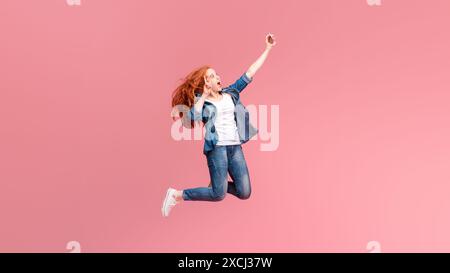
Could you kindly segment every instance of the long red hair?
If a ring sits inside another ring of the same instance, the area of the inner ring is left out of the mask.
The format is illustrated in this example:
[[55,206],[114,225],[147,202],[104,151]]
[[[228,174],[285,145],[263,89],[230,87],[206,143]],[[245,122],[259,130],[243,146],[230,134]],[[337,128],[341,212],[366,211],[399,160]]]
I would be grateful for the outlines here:
[[194,121],[187,122],[187,118],[183,116],[184,112],[177,109],[173,107],[178,106],[186,106],[190,109],[194,105],[195,93],[202,93],[205,82],[204,81],[204,77],[208,69],[211,68],[208,64],[198,68],[189,73],[183,80],[182,78],[182,83],[173,91],[172,98],[172,108],[178,112],[172,115],[174,120],[178,117],[182,118],[182,122],[184,126],[190,128],[194,127]]

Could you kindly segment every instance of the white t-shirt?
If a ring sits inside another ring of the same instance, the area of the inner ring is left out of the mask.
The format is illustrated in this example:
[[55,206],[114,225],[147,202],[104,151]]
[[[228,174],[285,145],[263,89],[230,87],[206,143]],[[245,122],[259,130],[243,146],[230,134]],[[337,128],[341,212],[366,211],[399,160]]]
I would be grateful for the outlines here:
[[241,144],[236,124],[234,112],[235,110],[235,106],[232,99],[230,95],[226,93],[222,93],[222,99],[219,101],[212,101],[207,99],[205,100],[213,104],[214,104],[217,110],[216,117],[214,125],[216,130],[218,134],[218,141],[216,145],[232,145]]

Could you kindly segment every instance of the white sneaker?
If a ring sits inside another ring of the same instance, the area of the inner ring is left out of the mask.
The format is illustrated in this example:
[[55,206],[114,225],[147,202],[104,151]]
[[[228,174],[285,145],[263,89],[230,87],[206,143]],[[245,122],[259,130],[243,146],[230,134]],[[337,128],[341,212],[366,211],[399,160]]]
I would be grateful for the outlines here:
[[171,210],[175,205],[179,203],[176,199],[175,196],[176,190],[172,188],[169,188],[167,191],[166,196],[163,202],[161,210],[164,217],[168,217]]

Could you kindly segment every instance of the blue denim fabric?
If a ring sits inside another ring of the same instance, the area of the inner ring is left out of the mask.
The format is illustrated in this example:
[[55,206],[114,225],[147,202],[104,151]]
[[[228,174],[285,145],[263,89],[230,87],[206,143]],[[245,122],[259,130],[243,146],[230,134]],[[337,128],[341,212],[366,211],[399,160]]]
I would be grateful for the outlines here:
[[[246,142],[258,133],[258,129],[253,126],[250,122],[249,112],[241,102],[240,99],[240,94],[252,80],[244,73],[236,82],[227,87],[223,88],[221,92],[230,94],[235,105],[235,118],[239,136],[242,144]],[[193,105],[187,114],[189,119],[196,121],[203,121],[206,130],[204,147],[203,152],[205,155],[215,147],[218,140],[218,135],[215,129],[214,123],[216,116],[216,108],[212,103],[205,101],[202,109],[202,113],[195,111],[195,107]],[[202,95],[199,93],[195,93],[195,98],[194,105]]]
[[[242,145],[227,145],[225,146],[216,146],[213,150],[208,153],[207,158],[211,182],[211,187],[202,187],[183,190],[183,194],[182,196],[184,200],[199,201],[222,201],[225,197],[226,193],[229,193],[241,199],[248,199],[251,194],[251,190],[250,179],[247,166],[242,149]],[[228,181],[228,172],[233,181],[234,182]]]

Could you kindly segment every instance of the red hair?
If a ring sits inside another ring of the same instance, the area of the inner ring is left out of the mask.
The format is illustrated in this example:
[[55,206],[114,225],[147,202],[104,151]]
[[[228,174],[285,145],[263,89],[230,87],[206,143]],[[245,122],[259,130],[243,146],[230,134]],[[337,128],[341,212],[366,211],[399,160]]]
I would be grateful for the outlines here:
[[[172,96],[172,108],[175,109],[174,106],[186,106],[190,109],[194,105],[195,93],[202,93],[205,82],[204,81],[204,77],[207,71],[211,67],[207,65],[198,68],[189,73],[182,81],[182,83],[173,91]],[[177,109],[177,114],[173,117],[174,121],[178,115],[181,118],[184,126],[190,128],[195,127],[194,126],[194,122],[190,120],[190,127],[186,123],[187,120],[183,117],[184,112]]]

